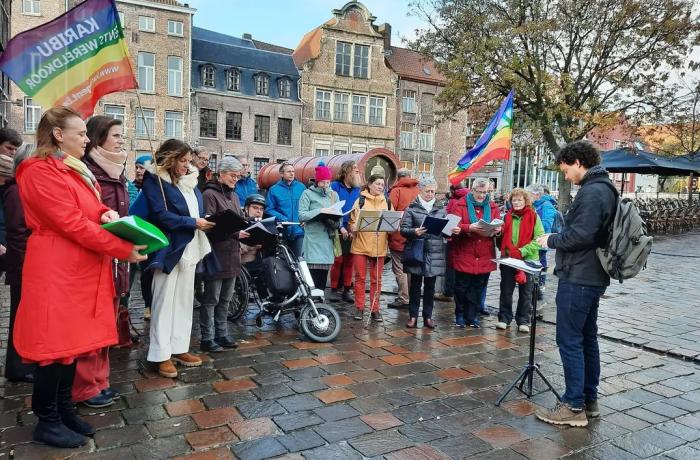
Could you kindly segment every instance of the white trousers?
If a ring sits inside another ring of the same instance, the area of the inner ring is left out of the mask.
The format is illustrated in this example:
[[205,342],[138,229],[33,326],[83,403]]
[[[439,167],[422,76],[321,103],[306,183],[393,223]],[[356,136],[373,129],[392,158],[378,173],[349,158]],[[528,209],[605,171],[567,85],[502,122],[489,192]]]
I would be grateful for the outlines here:
[[165,274],[160,270],[155,270],[152,283],[153,295],[150,332],[150,344],[147,360],[153,362],[161,362],[170,359],[173,354],[185,353],[189,351],[192,326],[194,291],[194,281],[196,265],[178,263],[169,274]]

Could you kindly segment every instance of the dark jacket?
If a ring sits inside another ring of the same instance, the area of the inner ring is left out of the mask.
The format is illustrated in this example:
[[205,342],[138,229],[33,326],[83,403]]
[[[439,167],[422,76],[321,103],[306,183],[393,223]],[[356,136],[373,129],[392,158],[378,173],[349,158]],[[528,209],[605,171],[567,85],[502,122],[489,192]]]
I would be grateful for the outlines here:
[[[161,269],[164,273],[169,274],[179,261],[188,243],[193,239],[196,228],[196,220],[191,216],[184,196],[178,187],[165,180],[162,180],[163,192],[161,191],[158,178],[149,172],[145,172],[142,189],[142,193],[148,204],[148,220],[161,229],[171,242],[169,246],[150,254],[147,264],[147,269]],[[195,187],[194,192],[197,198],[200,211],[200,218],[205,216],[201,192]],[[167,210],[163,198],[163,193],[167,202]]]
[[22,270],[26,250],[27,240],[32,232],[26,225],[23,208],[21,201],[17,184],[15,179],[8,179],[5,184],[2,191],[2,198],[4,202],[5,213],[6,237],[7,251],[5,255],[6,267],[5,284],[20,286],[22,277]]
[[[448,206],[449,212],[461,217],[460,225],[461,233],[452,237],[449,244],[449,262],[451,267],[460,272],[471,274],[486,274],[496,269],[496,264],[491,260],[496,258],[496,254],[494,238],[480,235],[469,231],[470,220],[465,196],[455,200]],[[491,220],[502,218],[495,202],[489,201],[491,212]],[[483,208],[476,206],[475,211],[477,219],[483,218]]]
[[564,229],[561,233],[550,236],[548,240],[548,247],[556,250],[556,265],[554,273],[559,279],[582,285],[603,287],[609,285],[610,278],[603,269],[596,254],[596,248],[604,246],[607,239],[609,223],[614,216],[617,196],[609,179],[607,171],[600,166],[596,166],[588,171],[581,182],[581,186],[569,210],[565,216],[565,224]]
[[[114,179],[108,175],[103,169],[88,156],[86,155],[83,160],[95,177],[101,188],[100,198],[103,203],[113,210],[117,211],[120,217],[125,216],[129,214],[130,197],[128,191],[126,177],[122,174],[119,179]],[[130,286],[129,283],[129,264],[125,262],[120,262],[116,264],[115,283],[115,287],[117,296],[122,297],[128,294]]]
[[241,178],[237,181],[235,185],[234,190],[238,198],[240,205],[243,206],[247,197],[252,194],[258,193],[258,187],[256,182],[249,174],[245,177]]
[[[232,236],[224,239],[213,238],[209,234],[212,250],[221,269],[219,272],[205,275],[205,279],[209,280],[233,278],[240,275],[241,271],[241,262],[240,245],[237,239]],[[237,195],[229,188],[215,180],[207,183],[202,194],[205,212],[209,216],[223,211],[227,209],[233,210],[237,214],[242,215],[239,201]]]
[[[388,195],[393,209],[397,211],[403,211],[415,200],[419,193],[418,184],[418,180],[408,177],[401,177],[391,188]],[[404,237],[398,232],[393,232],[389,234],[389,246],[392,251],[403,251],[406,242]]]
[[[445,239],[441,236],[437,236],[425,233],[421,238],[424,240],[424,260],[422,264],[418,265],[410,265],[404,264],[403,269],[405,273],[415,274],[427,277],[441,276],[445,273],[446,265]],[[416,237],[415,230],[420,227],[426,215],[438,218],[445,218],[445,208],[437,201],[430,212],[426,211],[417,198],[405,210],[401,223],[400,232],[403,237],[407,239],[406,248]]]

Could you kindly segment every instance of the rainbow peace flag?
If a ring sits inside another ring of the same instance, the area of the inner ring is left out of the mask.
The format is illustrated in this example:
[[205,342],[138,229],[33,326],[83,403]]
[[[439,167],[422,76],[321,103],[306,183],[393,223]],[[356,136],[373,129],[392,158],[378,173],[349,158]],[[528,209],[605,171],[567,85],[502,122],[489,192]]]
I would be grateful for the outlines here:
[[131,64],[114,0],[87,0],[52,21],[17,35],[9,42],[5,51],[0,58],[0,69],[16,83],[22,91],[44,107],[70,106],[86,118],[91,115],[97,102],[103,95],[122,90],[136,88],[137,84]]
[[462,180],[488,163],[494,160],[509,158],[512,138],[513,106],[514,91],[512,89],[501,105],[498,111],[490,121],[487,127],[472,148],[464,154],[457,164],[456,168],[447,175],[452,185],[457,185]]

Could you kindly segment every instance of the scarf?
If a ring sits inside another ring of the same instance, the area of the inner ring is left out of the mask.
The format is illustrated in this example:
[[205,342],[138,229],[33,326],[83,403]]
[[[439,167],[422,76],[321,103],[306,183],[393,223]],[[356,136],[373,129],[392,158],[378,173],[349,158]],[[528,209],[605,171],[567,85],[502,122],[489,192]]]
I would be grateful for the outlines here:
[[[522,256],[518,257],[519,249],[532,241],[537,217],[536,213],[532,207],[526,207],[518,211],[513,209],[506,214],[504,228],[504,232],[501,245],[501,250],[502,254],[506,254],[510,257],[514,257],[520,259]],[[512,243],[513,235],[513,213],[520,218],[518,241],[516,246]]]
[[419,194],[417,197],[422,207],[429,213],[431,212],[435,203],[435,198],[431,199],[433,200],[427,201],[423,200],[421,196]]
[[481,207],[483,210],[483,221],[490,223],[491,221],[491,215],[490,198],[488,194],[484,197],[483,203],[477,203],[474,199],[472,194],[468,193],[466,196],[466,200],[467,204],[470,223],[477,223],[478,219],[476,215],[475,207]]
[[109,151],[99,146],[97,146],[90,151],[90,156],[99,167],[112,179],[119,179],[124,171],[125,165],[127,158],[127,152],[121,152],[118,153]]
[[[195,167],[191,166],[190,165],[188,173],[178,178],[177,186],[189,191],[193,190],[198,186],[199,172]],[[165,175],[167,175],[169,180],[169,175],[166,171]]]
[[95,177],[84,162],[79,159],[65,153],[59,150],[56,154],[57,157],[63,161],[66,166],[80,175],[80,176],[88,186],[95,194],[97,198],[101,201],[100,193],[97,188],[97,182]]

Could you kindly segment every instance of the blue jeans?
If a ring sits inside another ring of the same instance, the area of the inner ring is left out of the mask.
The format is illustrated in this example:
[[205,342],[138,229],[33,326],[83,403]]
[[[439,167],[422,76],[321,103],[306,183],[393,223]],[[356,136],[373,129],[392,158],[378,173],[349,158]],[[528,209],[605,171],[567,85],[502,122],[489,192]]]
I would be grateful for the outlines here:
[[224,340],[228,340],[228,325],[227,320],[229,304],[234,293],[235,285],[235,277],[230,278],[205,281],[204,296],[199,312],[200,316],[201,341]]
[[573,408],[583,408],[585,401],[593,401],[597,399],[597,390],[600,374],[600,360],[597,336],[597,317],[600,297],[604,294],[606,287],[586,286],[559,280],[556,298],[557,312],[556,339],[560,354],[564,371],[566,390],[561,400]]

